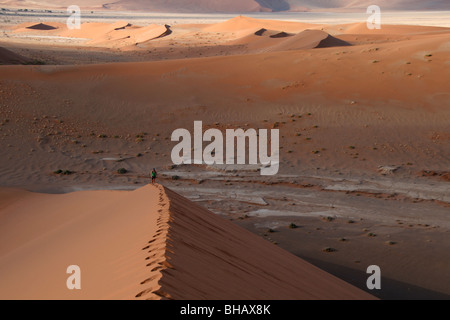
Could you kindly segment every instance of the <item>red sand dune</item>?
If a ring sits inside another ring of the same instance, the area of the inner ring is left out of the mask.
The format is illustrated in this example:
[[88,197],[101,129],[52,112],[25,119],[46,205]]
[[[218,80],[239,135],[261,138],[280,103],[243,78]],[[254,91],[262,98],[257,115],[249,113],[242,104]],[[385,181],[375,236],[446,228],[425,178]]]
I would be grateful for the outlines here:
[[132,25],[125,21],[118,21],[114,23],[86,23],[82,24],[80,29],[69,30],[65,24],[52,22],[38,23],[24,23],[19,25],[14,28],[14,32],[19,33],[26,33],[32,35],[37,34],[86,39],[91,39],[85,44],[90,45],[106,47],[124,47],[142,43],[171,34],[170,26],[166,26],[153,24],[142,27]]
[[231,42],[228,44],[238,44],[245,45],[250,53],[273,52],[277,51],[300,50],[318,48],[341,46],[346,46],[351,45],[346,42],[331,36],[327,33],[319,30],[306,30],[294,35],[295,34],[289,34],[285,32],[266,30],[267,29],[261,29],[252,34]]
[[239,32],[241,33],[247,30],[252,30],[256,31],[263,28],[270,30],[282,30],[286,32],[295,33],[300,32],[308,28],[320,27],[320,25],[316,25],[304,23],[274,20],[257,19],[243,16],[239,16],[220,23],[210,25],[202,29],[205,32],[227,32],[231,33],[235,32]]
[[[158,299],[164,298],[175,299],[373,299],[372,296],[317,268],[282,249],[160,186],[147,186],[135,191],[101,191],[79,192],[59,195],[37,194],[19,190],[0,189],[0,215],[3,221],[0,227],[0,276],[2,280],[0,299]],[[81,290],[69,291],[66,286],[66,268],[70,265],[78,265],[81,269]]]
[[86,23],[81,25],[81,29],[70,30],[66,30],[59,34],[60,36],[92,39],[87,43],[90,45],[97,45],[111,47],[122,47],[141,43],[155,39],[166,35],[170,33],[169,27],[160,25],[152,24],[144,27],[134,26],[125,21],[120,21],[112,24],[108,23]]
[[119,29],[129,26],[129,23],[125,21],[118,21],[114,23],[102,23],[98,22],[90,23],[83,23],[80,29],[66,30],[59,35],[69,37],[88,38],[93,39],[104,36],[104,35]]

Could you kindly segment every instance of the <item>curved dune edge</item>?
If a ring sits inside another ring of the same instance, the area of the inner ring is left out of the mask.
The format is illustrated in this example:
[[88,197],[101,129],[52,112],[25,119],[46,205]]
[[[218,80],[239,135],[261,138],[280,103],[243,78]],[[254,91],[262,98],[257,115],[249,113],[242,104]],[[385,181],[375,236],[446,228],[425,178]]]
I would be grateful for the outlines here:
[[148,300],[158,300],[164,298],[171,299],[172,297],[164,291],[159,284],[162,277],[162,270],[174,267],[168,262],[167,255],[169,253],[174,253],[170,249],[170,237],[168,237],[169,223],[173,221],[170,214],[169,207],[169,200],[165,192],[163,187],[159,186],[159,200],[157,214],[157,230],[156,230],[146,246],[141,249],[149,254],[145,259],[146,267],[150,269],[149,277],[145,279],[140,283],[145,289],[136,294],[135,298],[144,298]]
[[[351,299],[375,299],[371,295],[321,270],[280,248],[203,208],[168,189],[164,188],[164,193],[160,193],[160,199],[168,199],[169,207],[165,209],[165,201],[161,202],[158,230],[148,247],[151,261],[148,265],[152,272],[157,271],[162,275],[158,282],[159,288],[150,285],[138,294],[136,298],[147,299],[154,299],[156,295],[162,299],[227,300],[235,299],[266,300]],[[160,254],[160,245],[165,240],[165,255]]]

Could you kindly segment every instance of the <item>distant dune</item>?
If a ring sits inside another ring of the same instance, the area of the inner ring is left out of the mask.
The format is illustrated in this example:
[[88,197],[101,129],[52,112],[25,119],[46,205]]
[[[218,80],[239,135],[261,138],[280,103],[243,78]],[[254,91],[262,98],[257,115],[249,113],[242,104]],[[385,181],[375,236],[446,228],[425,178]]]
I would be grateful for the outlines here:
[[169,35],[172,32],[169,26],[151,24],[144,27],[135,26],[125,21],[118,21],[114,23],[84,23],[80,29],[69,30],[65,24],[52,22],[40,23],[24,23],[14,27],[14,33],[23,34],[34,34],[38,33],[38,36],[55,36],[85,39],[91,39],[86,43],[89,45],[116,48],[129,46],[138,44]]
[[[227,45],[241,45],[247,48],[246,53],[255,53],[319,48],[341,46],[347,46],[351,44],[334,37],[322,30],[317,30],[321,26],[303,23],[256,19],[243,16],[239,16],[224,22],[203,27],[202,31],[209,34],[214,33],[221,33],[229,35],[235,41],[230,41]],[[99,46],[113,48],[125,48],[148,42],[172,34],[170,26],[153,24],[142,27],[133,25],[125,21],[118,21],[114,23],[84,23],[80,29],[70,30],[63,24],[50,22],[42,23],[24,23],[14,27],[14,32],[25,35],[34,34],[40,36],[56,36],[85,39],[90,39],[86,44],[92,46]]]
[[[133,191],[101,191],[79,192],[61,195],[37,194],[11,189],[0,189],[0,213],[4,222],[0,227],[0,276],[2,280],[0,299],[233,299],[375,299],[371,295],[317,268],[292,254],[216,215],[173,192],[160,186],[149,186]],[[81,290],[69,291],[66,286],[66,267],[77,264],[81,269]]]
[[[83,9],[135,10],[140,11],[163,12],[196,12],[200,13],[217,12],[246,12],[271,11],[275,12],[284,11],[338,11],[343,10],[348,11],[365,9],[370,5],[375,4],[370,0],[357,0],[353,1],[339,0],[180,0],[121,0],[113,2],[109,2],[104,0],[81,0],[76,3]],[[385,10],[450,10],[450,2],[447,0],[424,1],[414,0],[380,0],[375,3]],[[34,8],[38,7],[47,8],[65,8],[73,4],[73,1],[64,0],[62,1],[51,0],[45,1],[35,1],[27,0],[23,1],[15,0],[2,0],[0,4],[13,7]]]
[[253,53],[270,52],[319,48],[343,46],[349,46],[350,44],[334,37],[323,31],[317,30],[305,30],[297,34],[291,34],[278,31],[268,30],[263,28],[249,35],[230,43],[233,44],[239,44],[246,45],[249,52]]

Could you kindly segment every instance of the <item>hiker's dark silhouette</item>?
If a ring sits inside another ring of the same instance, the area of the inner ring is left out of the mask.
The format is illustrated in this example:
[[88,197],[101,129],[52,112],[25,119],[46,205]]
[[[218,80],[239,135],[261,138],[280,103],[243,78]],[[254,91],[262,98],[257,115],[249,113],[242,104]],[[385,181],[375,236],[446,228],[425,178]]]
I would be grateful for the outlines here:
[[151,173],[152,183],[153,184],[156,182],[157,172],[155,168],[154,167]]

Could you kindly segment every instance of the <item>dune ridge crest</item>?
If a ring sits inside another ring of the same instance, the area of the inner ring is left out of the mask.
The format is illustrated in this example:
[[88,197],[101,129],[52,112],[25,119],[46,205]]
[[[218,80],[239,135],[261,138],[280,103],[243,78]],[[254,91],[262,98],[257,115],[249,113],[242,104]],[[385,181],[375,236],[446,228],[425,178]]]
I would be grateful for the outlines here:
[[148,250],[150,263],[146,265],[151,268],[151,278],[156,277],[155,272],[161,273],[157,286],[150,285],[138,294],[136,298],[151,299],[174,299],[178,300],[193,299],[223,300],[234,299],[267,299],[271,300],[290,299],[375,299],[371,295],[321,270],[280,248],[199,206],[169,189],[160,187],[158,229],[149,243],[143,250]]

